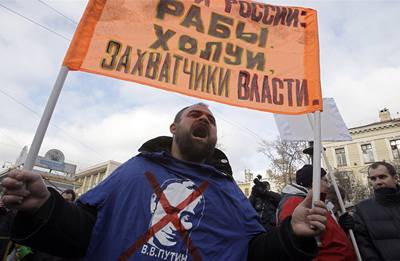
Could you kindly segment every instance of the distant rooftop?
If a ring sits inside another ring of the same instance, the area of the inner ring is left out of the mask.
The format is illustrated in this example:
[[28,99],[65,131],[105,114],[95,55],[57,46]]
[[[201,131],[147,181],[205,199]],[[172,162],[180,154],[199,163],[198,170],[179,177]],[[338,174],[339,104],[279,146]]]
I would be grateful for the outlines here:
[[364,132],[374,130],[388,128],[398,126],[400,126],[400,118],[391,118],[389,110],[385,108],[379,111],[379,118],[380,120],[375,122],[350,128],[349,127],[349,132],[355,134],[353,133],[357,133]]

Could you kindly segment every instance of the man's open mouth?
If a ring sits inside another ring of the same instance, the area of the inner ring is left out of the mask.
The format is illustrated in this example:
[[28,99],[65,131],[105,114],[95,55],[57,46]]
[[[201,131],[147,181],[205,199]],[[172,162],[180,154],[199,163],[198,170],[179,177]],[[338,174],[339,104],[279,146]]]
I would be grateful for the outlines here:
[[193,128],[192,132],[192,136],[196,138],[199,138],[203,139],[208,137],[209,133],[209,129],[208,125],[204,124],[199,124]]

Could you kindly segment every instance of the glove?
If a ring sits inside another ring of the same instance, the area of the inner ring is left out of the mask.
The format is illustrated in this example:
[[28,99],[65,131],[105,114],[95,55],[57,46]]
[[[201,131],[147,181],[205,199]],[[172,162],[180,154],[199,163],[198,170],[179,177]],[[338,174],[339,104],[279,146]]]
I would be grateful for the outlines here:
[[354,229],[354,221],[352,216],[347,212],[346,212],[340,216],[338,220],[339,225],[341,226],[343,230],[347,232],[350,229]]
[[21,260],[26,256],[30,254],[33,254],[32,249],[30,247],[24,246],[20,246],[17,251],[17,255],[19,259],[17,260]]

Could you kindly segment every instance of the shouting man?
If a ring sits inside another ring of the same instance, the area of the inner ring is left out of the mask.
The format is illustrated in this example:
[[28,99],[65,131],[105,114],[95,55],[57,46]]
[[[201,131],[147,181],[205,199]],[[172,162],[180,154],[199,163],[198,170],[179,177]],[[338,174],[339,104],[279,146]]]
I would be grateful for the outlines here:
[[327,212],[322,202],[317,202],[311,209],[311,194],[296,208],[292,215],[285,219],[278,229],[266,232],[258,221],[256,213],[247,199],[233,180],[230,166],[225,154],[215,148],[217,140],[217,128],[214,116],[205,104],[200,103],[184,108],[178,112],[170,128],[173,137],[159,137],[147,142],[139,149],[140,153],[122,165],[109,177],[96,187],[80,197],[76,204],[67,204],[57,192],[45,186],[40,176],[28,171],[14,170],[2,183],[6,190],[3,199],[8,206],[19,210],[14,224],[13,241],[58,255],[69,257],[78,257],[85,256],[86,260],[194,260],[215,261],[228,260],[232,261],[255,260],[308,260],[317,254],[317,246],[314,237],[320,234],[325,228]]

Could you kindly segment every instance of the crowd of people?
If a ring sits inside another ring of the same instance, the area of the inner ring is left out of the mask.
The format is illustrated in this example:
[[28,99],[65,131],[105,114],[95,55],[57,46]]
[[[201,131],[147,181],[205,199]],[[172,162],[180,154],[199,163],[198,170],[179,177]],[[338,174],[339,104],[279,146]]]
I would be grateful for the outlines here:
[[177,113],[170,127],[171,137],[157,137],[143,144],[138,154],[119,167],[113,174],[100,184],[76,200],[73,191],[65,191],[61,196],[56,190],[46,187],[42,178],[31,171],[14,170],[2,181],[4,209],[12,213],[13,224],[8,224],[8,236],[15,243],[58,259],[35,259],[40,260],[134,260],[193,260],[197,261],[246,260],[316,260],[327,261],[356,260],[354,248],[347,234],[348,229],[354,229],[363,260],[400,260],[400,220],[400,191],[398,183],[398,175],[391,164],[384,162],[376,162],[369,167],[368,174],[376,196],[361,202],[355,208],[354,216],[339,211],[324,170],[321,169],[321,195],[327,195],[326,200],[312,202],[312,165],[305,165],[296,172],[296,183],[287,185],[280,194],[271,191],[269,183],[257,176],[249,199],[242,193],[233,179],[229,160],[223,152],[215,147],[217,140],[217,126],[215,118],[207,105],[200,103],[183,108]]
[[[368,169],[368,177],[375,193],[373,197],[362,201],[356,205],[353,214],[347,212],[341,213],[336,193],[326,177],[326,171],[321,168],[321,196],[325,198],[326,207],[328,211],[326,227],[319,237],[319,246],[318,255],[312,260],[328,261],[357,260],[355,249],[349,237],[348,231],[351,229],[355,232],[357,246],[360,252],[360,257],[364,260],[400,260],[400,249],[395,246],[400,246],[400,196],[399,177],[393,165],[383,161],[379,161],[370,165]],[[270,213],[268,218],[261,216],[267,214],[258,212],[260,219],[271,219],[276,218],[277,225],[288,216],[292,214],[297,205],[303,200],[312,186],[312,165],[305,165],[296,172],[296,183],[287,185],[283,188],[276,212]],[[265,205],[276,200],[274,195],[267,199],[259,197],[258,200],[263,200]],[[252,194],[259,190],[259,178],[252,190]],[[344,201],[346,196],[344,190],[339,187],[340,195]],[[253,205],[257,211],[257,206]]]

